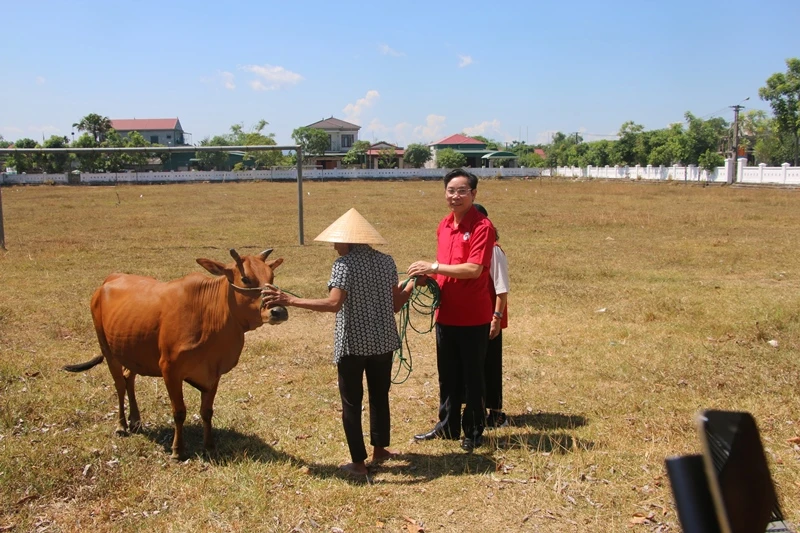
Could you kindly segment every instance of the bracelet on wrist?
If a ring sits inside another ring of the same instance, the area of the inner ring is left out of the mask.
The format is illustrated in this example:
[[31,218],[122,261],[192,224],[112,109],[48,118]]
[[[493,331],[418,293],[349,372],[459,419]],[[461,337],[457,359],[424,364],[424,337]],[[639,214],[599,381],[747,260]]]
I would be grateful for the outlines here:
[[493,312],[493,317],[500,319],[502,319],[503,315],[502,312],[498,312],[497,311]]

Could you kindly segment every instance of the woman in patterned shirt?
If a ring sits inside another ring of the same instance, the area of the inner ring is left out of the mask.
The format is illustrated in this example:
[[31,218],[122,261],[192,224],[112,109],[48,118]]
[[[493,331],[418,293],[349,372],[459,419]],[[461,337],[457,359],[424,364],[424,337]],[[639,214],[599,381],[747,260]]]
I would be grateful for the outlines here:
[[362,476],[368,474],[361,419],[363,392],[363,375],[367,378],[370,418],[370,442],[373,447],[372,464],[377,464],[396,454],[386,448],[390,443],[390,415],[388,394],[390,386],[393,351],[401,346],[394,315],[408,300],[414,284],[409,282],[404,290],[398,282],[397,268],[393,258],[372,248],[370,244],[386,244],[386,242],[368,221],[352,208],[314,239],[318,241],[332,242],[339,256],[334,262],[328,286],[328,298],[316,299],[300,298],[284,293],[274,286],[268,286],[262,293],[268,306],[283,305],[323,312],[335,312],[334,361],[338,369],[338,380],[342,406],[342,420],[352,462],[341,466],[342,471],[352,475]]

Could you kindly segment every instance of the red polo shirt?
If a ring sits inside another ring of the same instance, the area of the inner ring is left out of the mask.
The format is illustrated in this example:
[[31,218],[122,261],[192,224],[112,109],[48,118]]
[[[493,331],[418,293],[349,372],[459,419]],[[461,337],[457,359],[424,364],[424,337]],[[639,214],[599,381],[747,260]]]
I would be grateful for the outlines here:
[[458,227],[454,228],[454,216],[452,212],[442,220],[437,230],[437,262],[448,265],[471,263],[483,265],[483,269],[479,277],[474,279],[458,279],[438,274],[436,280],[441,289],[440,306],[436,314],[436,322],[443,325],[464,326],[473,326],[491,323],[493,308],[490,290],[490,279],[489,272],[495,239],[495,231],[490,221],[473,207],[465,215]]

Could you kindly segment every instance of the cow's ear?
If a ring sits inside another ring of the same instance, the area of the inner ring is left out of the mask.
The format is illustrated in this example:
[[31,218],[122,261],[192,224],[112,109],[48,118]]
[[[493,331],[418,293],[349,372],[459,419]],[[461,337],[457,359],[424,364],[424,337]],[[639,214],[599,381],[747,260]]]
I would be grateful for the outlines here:
[[227,276],[230,280],[231,274],[226,268],[225,265],[216,261],[204,258],[199,258],[195,261],[205,269],[213,275],[217,275],[218,276],[222,275]]
[[270,267],[273,271],[284,262],[284,258],[279,258],[272,261],[266,262],[266,265]]

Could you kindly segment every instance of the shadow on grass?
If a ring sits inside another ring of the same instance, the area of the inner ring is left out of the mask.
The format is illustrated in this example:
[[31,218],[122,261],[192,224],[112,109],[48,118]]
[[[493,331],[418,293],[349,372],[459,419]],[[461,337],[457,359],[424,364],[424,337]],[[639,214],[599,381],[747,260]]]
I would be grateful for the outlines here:
[[523,432],[519,433],[504,433],[491,436],[489,443],[496,449],[502,450],[523,449],[532,453],[563,454],[579,451],[592,450],[595,446],[593,442],[579,439],[562,432],[552,433]]
[[[404,484],[414,484],[425,483],[440,477],[451,476],[483,474],[496,471],[496,464],[492,457],[490,448],[479,448],[473,453],[469,454],[460,450],[443,454],[439,453],[432,453],[428,454],[415,452],[401,453],[395,458],[376,466],[369,466],[370,475],[361,479],[352,478],[342,474],[337,466],[318,464],[310,465],[310,473],[318,477],[327,478],[343,478],[353,483]],[[386,478],[383,474],[390,474],[397,477]],[[454,446],[458,449],[458,442],[454,442]]]
[[589,419],[581,415],[570,415],[559,413],[550,413],[541,412],[537,413],[528,413],[516,415],[509,415],[509,425],[520,428],[526,426],[539,430],[547,430],[572,429],[586,425]]
[[[213,433],[216,449],[210,452],[203,449],[203,427],[199,424],[185,424],[183,431],[184,442],[186,450],[182,459],[186,459],[199,455],[212,462],[222,465],[244,461],[273,462],[289,462],[303,464],[298,459],[274,448],[257,435],[244,433],[226,428],[214,428]],[[145,427],[139,433],[162,447],[164,452],[168,455],[172,453],[172,443],[174,432],[173,426],[164,426],[155,427]]]

